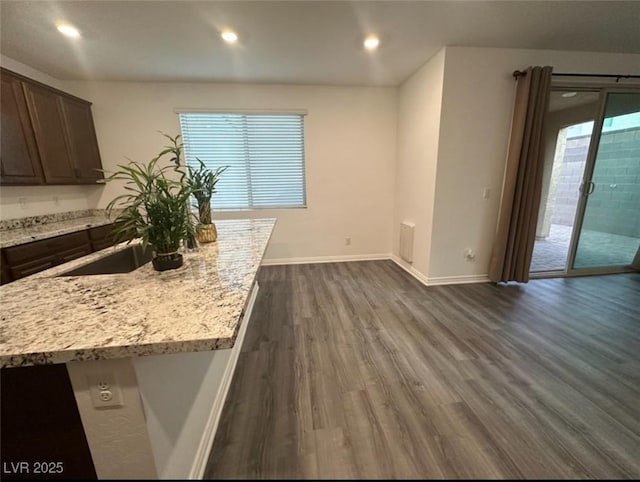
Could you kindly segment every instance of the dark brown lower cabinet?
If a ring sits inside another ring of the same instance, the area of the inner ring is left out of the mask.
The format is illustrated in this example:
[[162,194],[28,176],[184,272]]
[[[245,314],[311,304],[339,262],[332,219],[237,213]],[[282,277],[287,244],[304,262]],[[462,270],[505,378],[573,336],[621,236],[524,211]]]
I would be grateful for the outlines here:
[[8,267],[9,275],[12,281],[20,279],[50,268],[56,266],[56,257],[52,255],[50,256],[43,256],[32,261],[13,266]]
[[65,364],[28,367],[8,368],[0,370],[1,401],[0,406],[0,480],[47,480],[64,479],[98,480]]
[[4,256],[12,279],[16,280],[86,255],[92,252],[88,234],[86,230],[68,234],[4,249]]
[[4,258],[4,252],[0,252],[0,284],[5,284],[11,281],[12,279],[9,272],[7,264]]
[[36,273],[73,260],[113,245],[111,236],[112,224],[90,229],[7,248],[2,249],[2,284],[17,280]]
[[91,241],[91,245],[94,252],[104,249],[108,247],[113,246],[114,242],[112,234],[113,226],[112,224],[108,224],[110,225],[101,226],[89,229],[89,236]]

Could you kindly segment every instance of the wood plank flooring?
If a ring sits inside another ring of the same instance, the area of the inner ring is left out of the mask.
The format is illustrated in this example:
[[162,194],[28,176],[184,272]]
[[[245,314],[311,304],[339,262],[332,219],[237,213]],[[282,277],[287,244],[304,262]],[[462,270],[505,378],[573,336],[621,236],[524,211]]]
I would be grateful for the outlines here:
[[390,261],[361,262],[263,267],[259,275],[260,291],[204,478],[640,478],[640,274],[537,280],[522,286],[496,286],[489,284],[424,287]]

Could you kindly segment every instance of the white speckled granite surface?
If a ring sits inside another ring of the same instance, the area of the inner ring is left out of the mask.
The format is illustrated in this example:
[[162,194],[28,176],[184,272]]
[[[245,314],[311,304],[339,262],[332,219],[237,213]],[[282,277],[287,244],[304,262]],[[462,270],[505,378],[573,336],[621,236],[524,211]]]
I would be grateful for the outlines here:
[[275,219],[216,221],[219,237],[216,243],[202,245],[197,252],[184,254],[184,265],[179,269],[158,273],[149,263],[130,273],[68,277],[55,276],[99,258],[118,249],[125,249],[125,244],[110,248],[0,287],[1,318],[0,335],[0,367],[45,364],[230,348],[234,344],[242,314],[275,224]]
[[74,213],[61,213],[57,215],[51,215],[3,221],[0,222],[0,248],[4,248],[83,230],[92,227],[105,225],[112,222],[104,210],[87,210]]
[[26,228],[38,225],[92,216],[101,214],[106,215],[106,209],[86,209],[84,210],[79,210],[48,214],[27,217],[6,219],[0,220],[0,231],[22,228]]

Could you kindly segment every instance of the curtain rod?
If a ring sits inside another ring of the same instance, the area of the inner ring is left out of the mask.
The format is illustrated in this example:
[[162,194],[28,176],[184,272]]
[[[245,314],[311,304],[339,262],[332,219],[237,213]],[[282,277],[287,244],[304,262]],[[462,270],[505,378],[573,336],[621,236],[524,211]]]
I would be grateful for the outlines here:
[[[621,79],[636,78],[640,78],[640,75],[618,74],[592,74],[570,73],[552,73],[553,76],[572,77],[580,77],[603,78],[616,78],[616,83]],[[521,76],[526,76],[526,71],[515,70],[513,73],[514,78],[518,79],[517,78]]]

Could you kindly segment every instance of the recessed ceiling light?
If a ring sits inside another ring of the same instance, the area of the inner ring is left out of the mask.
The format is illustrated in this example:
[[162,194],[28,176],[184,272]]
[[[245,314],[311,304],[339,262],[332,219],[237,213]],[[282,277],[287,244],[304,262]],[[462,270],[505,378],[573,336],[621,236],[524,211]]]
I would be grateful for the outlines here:
[[79,38],[80,34],[79,30],[71,25],[67,24],[58,24],[57,27],[58,31],[59,31],[66,36],[72,38]]
[[379,43],[379,38],[373,35],[369,35],[364,41],[364,47],[368,50],[374,50],[378,47]]
[[238,37],[236,33],[232,31],[228,30],[224,31],[223,31],[221,35],[224,41],[228,43],[236,43],[238,39]]
[[568,98],[573,97],[577,95],[577,92],[565,92],[560,95],[564,98]]

